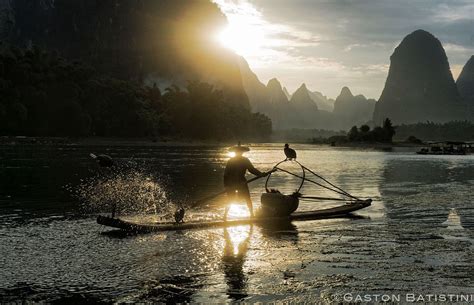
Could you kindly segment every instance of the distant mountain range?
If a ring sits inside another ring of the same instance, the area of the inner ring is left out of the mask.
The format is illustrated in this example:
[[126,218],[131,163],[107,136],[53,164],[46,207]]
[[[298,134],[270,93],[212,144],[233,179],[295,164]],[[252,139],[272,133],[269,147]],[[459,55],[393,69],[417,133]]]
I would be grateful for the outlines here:
[[[335,101],[316,91],[310,91],[304,83],[291,95],[276,79],[272,79],[267,86],[263,85],[242,57],[240,61],[244,87],[247,93],[251,107],[268,115],[273,120],[275,129],[299,128],[347,129],[354,125],[368,124],[381,125],[385,118],[389,118],[396,124],[407,124],[430,121],[435,122],[444,122],[456,120],[473,120],[474,114],[474,55],[466,64],[456,83],[452,76],[446,54],[439,40],[431,34],[422,30],[417,30],[404,38],[391,57],[391,63],[385,86],[379,100],[369,99],[362,95],[353,95],[348,87],[344,87]],[[266,106],[266,100],[279,101],[271,103],[271,107]],[[258,95],[253,88],[259,88]]]
[[368,99],[363,95],[359,94],[359,95],[354,96],[348,87],[343,87],[340,94],[336,99],[334,106],[333,114],[337,117],[344,122],[354,125],[360,125],[368,122],[372,116],[376,102],[376,100],[372,99]]
[[342,88],[339,96],[334,100],[325,96],[319,91],[310,90],[304,83],[292,94],[275,78],[264,85],[243,58],[209,41],[209,32],[226,25],[226,19],[215,3],[198,0],[164,0],[158,1],[98,0],[0,0],[0,40],[27,48],[36,45],[49,50],[54,50],[71,60],[78,59],[94,66],[97,70],[113,77],[152,85],[156,83],[161,90],[174,84],[184,88],[188,81],[198,80],[210,83],[222,90],[226,103],[268,115],[272,120],[274,129],[313,128],[339,130],[366,123],[378,125],[387,117],[397,124],[423,122],[427,121],[442,122],[457,120],[474,119],[474,58],[468,61],[455,84],[446,54],[439,40],[427,31],[418,30],[406,36],[392,54],[390,67],[384,89],[378,101],[353,93],[346,87]]
[[248,64],[244,58],[240,58],[240,66],[243,84],[248,96],[251,107],[254,111],[262,112],[271,118],[275,129],[288,129],[293,128],[308,129],[331,129],[336,130],[347,129],[354,125],[364,124],[370,121],[374,110],[375,100],[370,99],[368,100],[362,95],[353,96],[350,90],[345,86],[341,91],[341,93],[336,100],[328,98],[318,91],[310,91],[304,83],[291,96],[276,78],[271,79],[266,86],[259,80],[256,74],[252,72]]

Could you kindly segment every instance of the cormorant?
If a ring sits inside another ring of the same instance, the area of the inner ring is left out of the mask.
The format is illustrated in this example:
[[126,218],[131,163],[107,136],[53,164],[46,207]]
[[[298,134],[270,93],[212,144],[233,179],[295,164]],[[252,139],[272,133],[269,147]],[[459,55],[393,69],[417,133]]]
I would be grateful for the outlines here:
[[91,159],[92,157],[95,161],[96,160],[100,167],[110,167],[114,165],[114,162],[112,158],[108,155],[102,154],[96,155],[92,153],[90,155]]
[[295,150],[291,148],[289,148],[289,144],[285,144],[284,148],[284,152],[287,159],[288,160],[292,160],[297,158],[297,155]]
[[176,223],[182,223],[185,215],[185,209],[182,207],[181,207],[177,209],[174,214],[174,218]]

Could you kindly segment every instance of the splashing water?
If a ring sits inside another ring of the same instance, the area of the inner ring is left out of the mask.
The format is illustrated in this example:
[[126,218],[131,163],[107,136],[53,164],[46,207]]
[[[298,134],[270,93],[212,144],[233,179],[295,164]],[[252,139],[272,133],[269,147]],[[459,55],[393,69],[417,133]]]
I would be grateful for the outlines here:
[[174,206],[168,198],[166,191],[159,178],[149,173],[145,170],[132,167],[123,167],[123,166],[107,172],[103,172],[82,181],[82,183],[75,187],[66,187],[81,201],[81,207],[84,211],[89,213],[96,212],[111,212],[114,206],[117,214],[124,215],[151,214],[159,214],[168,213],[174,210]]

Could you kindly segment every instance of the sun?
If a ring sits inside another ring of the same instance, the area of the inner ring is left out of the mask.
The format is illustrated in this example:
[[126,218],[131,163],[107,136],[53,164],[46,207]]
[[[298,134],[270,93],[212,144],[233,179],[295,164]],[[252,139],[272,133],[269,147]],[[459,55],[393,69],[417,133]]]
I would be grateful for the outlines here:
[[248,24],[244,22],[233,22],[220,31],[217,37],[218,42],[223,46],[227,48],[232,50],[238,54],[242,56],[254,56],[259,54],[265,41],[265,36],[261,29],[255,26]]

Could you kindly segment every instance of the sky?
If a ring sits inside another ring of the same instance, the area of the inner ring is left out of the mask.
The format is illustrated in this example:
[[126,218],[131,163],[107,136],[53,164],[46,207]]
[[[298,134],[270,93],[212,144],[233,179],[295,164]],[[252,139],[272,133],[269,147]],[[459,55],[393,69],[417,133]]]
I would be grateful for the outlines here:
[[463,66],[474,52],[474,0],[212,0],[219,5],[229,21],[228,27],[222,30],[218,38],[219,42],[246,58],[251,68],[265,85],[274,76],[292,93],[304,82],[311,91],[319,91],[330,97],[335,98],[344,86],[348,86],[354,94],[363,94],[367,97],[379,99],[387,76],[391,55],[394,49],[406,35],[418,29],[423,29],[430,32],[440,40],[446,51],[454,78],[458,76]]

